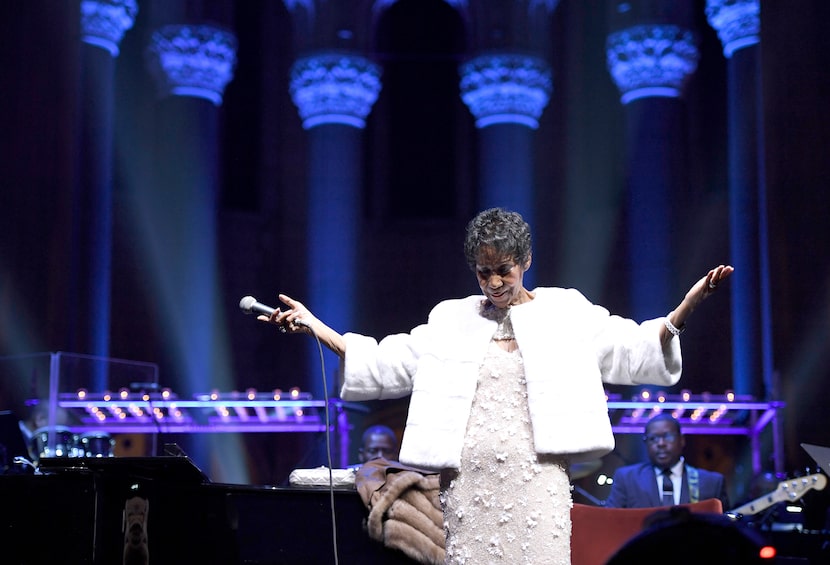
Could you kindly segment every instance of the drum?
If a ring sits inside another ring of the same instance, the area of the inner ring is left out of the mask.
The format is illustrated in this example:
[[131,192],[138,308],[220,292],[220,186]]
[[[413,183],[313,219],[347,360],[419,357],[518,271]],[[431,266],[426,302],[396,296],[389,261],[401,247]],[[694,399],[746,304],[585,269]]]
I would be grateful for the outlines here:
[[[81,453],[79,448],[77,435],[70,430],[70,428],[63,426],[56,426],[52,428],[48,427],[39,428],[33,432],[30,449],[32,456],[36,463],[40,458],[55,457],[79,457]],[[54,436],[50,443],[50,435]]]
[[115,440],[106,432],[95,431],[85,433],[80,436],[80,449],[82,456],[99,458],[106,457],[114,457]]

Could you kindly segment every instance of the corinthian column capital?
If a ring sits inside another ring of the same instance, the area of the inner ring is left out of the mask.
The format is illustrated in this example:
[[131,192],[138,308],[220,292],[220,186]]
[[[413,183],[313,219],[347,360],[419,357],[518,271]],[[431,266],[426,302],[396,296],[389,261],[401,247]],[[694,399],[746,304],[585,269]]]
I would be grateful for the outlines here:
[[365,125],[365,121],[381,89],[381,68],[364,57],[352,54],[330,52],[301,58],[292,65],[290,83],[290,92],[292,99],[297,107],[305,129],[309,129],[322,124],[342,124],[362,129]]
[[460,66],[460,86],[462,99],[476,119],[476,126],[480,128],[499,123],[511,123],[524,125],[532,129],[538,128],[538,120],[549,99],[552,88],[552,73],[547,63],[538,58],[525,55],[503,53],[479,56]]
[[189,96],[206,99],[217,105],[221,105],[224,89],[233,76],[236,59],[237,40],[233,34],[217,27],[205,25],[166,25],[152,34],[147,52],[149,68],[156,78],[162,95]]
[[133,26],[138,10],[137,0],[81,0],[81,38],[84,43],[100,47],[110,52],[113,57],[117,57],[119,53],[119,45],[125,32]]
[[606,44],[607,64],[611,75],[621,92],[621,103],[626,104],[642,97],[679,97],[687,79],[696,71],[699,53],[694,36],[691,32],[674,25],[637,25],[609,35]]
[[729,59],[736,50],[760,43],[760,35],[761,21],[759,0],[707,0],[705,12],[709,23],[717,32],[723,46],[724,55]]

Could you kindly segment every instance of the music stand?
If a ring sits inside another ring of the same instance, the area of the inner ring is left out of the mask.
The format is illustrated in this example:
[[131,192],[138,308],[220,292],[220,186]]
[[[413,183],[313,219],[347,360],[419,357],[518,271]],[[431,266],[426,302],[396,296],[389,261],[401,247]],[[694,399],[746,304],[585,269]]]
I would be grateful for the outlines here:
[[801,443],[802,448],[807,452],[820,468],[826,472],[830,472],[830,447],[826,447],[805,443]]

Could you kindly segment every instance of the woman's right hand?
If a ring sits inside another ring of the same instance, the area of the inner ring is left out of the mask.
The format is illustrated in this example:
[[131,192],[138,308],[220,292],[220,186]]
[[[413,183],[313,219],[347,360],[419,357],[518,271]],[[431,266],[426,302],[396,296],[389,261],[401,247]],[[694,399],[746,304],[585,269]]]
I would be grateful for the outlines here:
[[286,333],[299,333],[297,332],[309,333],[312,322],[318,321],[308,309],[300,302],[284,294],[279,294],[279,300],[287,306],[287,309],[277,308],[270,316],[264,315],[257,316],[259,320],[272,323],[279,326],[281,332]]
[[270,316],[260,315],[256,319],[277,325],[282,333],[305,333],[315,336],[327,347],[341,358],[345,358],[346,346],[345,341],[339,333],[332,329],[312,314],[310,310],[302,303],[284,294],[279,294],[279,300],[286,305],[287,309],[277,308]]

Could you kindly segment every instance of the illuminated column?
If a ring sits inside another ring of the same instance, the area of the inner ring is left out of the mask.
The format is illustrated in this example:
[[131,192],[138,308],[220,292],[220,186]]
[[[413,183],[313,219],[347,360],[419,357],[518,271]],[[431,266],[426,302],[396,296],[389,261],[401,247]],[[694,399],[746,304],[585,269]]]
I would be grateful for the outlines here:
[[650,317],[672,308],[676,294],[671,275],[673,271],[671,258],[673,225],[672,214],[672,198],[686,176],[684,155],[685,127],[680,100],[684,84],[696,69],[699,54],[692,33],[678,26],[666,25],[636,25],[608,35],[606,48],[608,68],[621,93],[621,101],[626,107],[627,129],[627,216],[632,316],[639,319]]
[[119,46],[125,32],[133,26],[138,10],[137,0],[81,0],[81,39],[83,43],[100,48],[109,53],[113,58],[119,56]]
[[[480,178],[479,209],[501,206],[520,212],[532,227],[534,223],[533,148],[533,130],[538,128],[538,120],[547,104],[552,90],[551,68],[542,60],[531,56],[501,53],[479,56],[460,66],[460,83],[461,97],[475,118],[479,134],[479,158]],[[532,286],[532,271],[529,271],[526,283]]]
[[[132,27],[138,10],[136,0],[83,0],[81,4],[81,70],[79,178],[73,189],[73,217],[70,304],[70,342],[73,352],[103,357],[109,357],[111,307],[113,134],[114,82],[115,59],[119,53],[119,44],[125,32]],[[103,391],[106,376],[103,372],[94,374],[91,386]]]
[[168,333],[165,337],[171,348],[166,352],[176,364],[181,393],[187,395],[214,388],[224,389],[230,371],[220,312],[227,306],[227,298],[220,293],[217,263],[217,221],[216,217],[219,171],[219,136],[218,111],[225,87],[232,77],[236,61],[236,38],[228,31],[208,25],[166,25],[152,33],[147,51],[149,69],[158,83],[160,98],[156,111],[156,142],[154,186],[147,186],[140,197],[146,199],[146,228],[153,267],[148,277],[158,277],[154,282],[160,297],[160,316]]
[[760,0],[706,0],[706,15],[710,24],[718,33],[727,62],[728,76],[728,135],[730,230],[731,260],[736,269],[730,284],[732,314],[733,376],[735,393],[750,394],[758,398],[768,398],[776,393],[773,386],[772,331],[768,255],[766,197],[763,163],[764,134],[761,121]]
[[[358,264],[359,232],[361,213],[361,189],[363,184],[361,139],[365,121],[381,89],[380,68],[363,56],[341,53],[324,53],[298,59],[291,69],[290,92],[308,135],[309,148],[308,213],[307,233],[308,275],[308,297],[304,302],[314,311],[324,313],[331,326],[341,331],[353,327]],[[323,384],[319,376],[320,356],[316,343],[312,343],[309,352],[310,389],[315,398],[323,399]],[[333,376],[340,362],[336,356],[326,350],[324,354],[328,394],[339,395]]]

